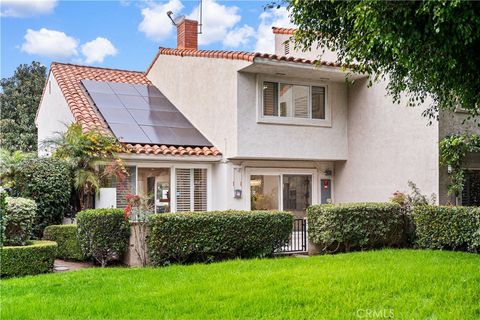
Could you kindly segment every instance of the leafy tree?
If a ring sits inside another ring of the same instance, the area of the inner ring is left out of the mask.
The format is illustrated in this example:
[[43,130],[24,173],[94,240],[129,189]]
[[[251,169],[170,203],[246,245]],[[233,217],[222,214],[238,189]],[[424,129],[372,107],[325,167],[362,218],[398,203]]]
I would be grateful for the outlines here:
[[116,153],[124,151],[122,145],[112,136],[104,134],[96,130],[91,130],[84,132],[80,124],[72,123],[65,132],[61,134],[56,138],[43,143],[53,146],[55,150],[52,156],[66,161],[70,164],[73,170],[74,180],[74,185],[78,193],[78,199],[81,210],[92,208],[93,206],[92,198],[101,186],[103,180],[113,176],[122,180],[127,173],[123,162]]
[[297,47],[309,48],[317,44],[338,52],[338,62],[358,65],[358,71],[368,74],[371,80],[387,79],[388,83],[387,89],[397,103],[402,92],[408,92],[410,105],[417,105],[424,102],[430,94],[434,102],[423,114],[433,118],[439,108],[452,110],[459,106],[469,111],[471,117],[480,114],[480,6],[480,2],[466,1],[375,1],[371,0],[353,1],[287,0],[291,15],[292,22],[299,27],[294,36]]
[[23,64],[18,67],[12,78],[4,78],[0,82],[3,92],[0,96],[1,113],[0,118],[0,147],[13,151],[19,150],[28,151],[36,151],[37,147],[37,131],[34,121],[36,114],[39,105],[46,79],[46,68],[38,62],[33,61],[30,65]]

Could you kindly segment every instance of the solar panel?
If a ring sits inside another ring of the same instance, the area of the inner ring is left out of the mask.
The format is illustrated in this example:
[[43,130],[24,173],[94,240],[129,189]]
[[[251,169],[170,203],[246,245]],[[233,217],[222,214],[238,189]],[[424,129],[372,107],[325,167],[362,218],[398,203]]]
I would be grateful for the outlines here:
[[213,146],[156,87],[149,85],[132,84],[111,82],[104,82],[89,80],[81,80],[83,85],[97,108],[114,134],[121,142],[128,143],[153,144],[161,144],[179,146]]

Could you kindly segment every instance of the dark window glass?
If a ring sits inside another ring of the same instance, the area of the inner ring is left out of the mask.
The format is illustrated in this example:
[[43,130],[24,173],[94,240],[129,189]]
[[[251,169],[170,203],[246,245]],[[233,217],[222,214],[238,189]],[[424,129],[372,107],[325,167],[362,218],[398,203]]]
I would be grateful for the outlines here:
[[324,87],[320,87],[312,86],[312,118],[315,119],[325,119],[325,89]]
[[480,171],[478,170],[465,171],[465,179],[464,188],[462,192],[462,206],[480,206]]
[[270,82],[264,82],[263,85],[263,115],[266,116],[278,116],[278,83]]
[[306,210],[311,204],[311,175],[283,175],[283,210],[289,211],[293,213],[297,218],[304,218]]

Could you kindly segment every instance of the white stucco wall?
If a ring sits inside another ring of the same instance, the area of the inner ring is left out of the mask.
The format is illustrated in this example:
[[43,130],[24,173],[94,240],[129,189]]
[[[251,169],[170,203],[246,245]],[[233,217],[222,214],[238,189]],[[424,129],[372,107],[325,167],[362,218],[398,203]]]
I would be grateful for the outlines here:
[[[212,168],[213,172],[212,177],[214,187],[213,210],[226,210],[231,209],[246,210],[250,210],[250,175],[253,170],[257,174],[313,174],[311,195],[313,203],[319,203],[321,198],[321,179],[332,179],[333,183],[333,190],[335,190],[335,176],[325,176],[324,172],[328,169],[332,170],[334,166],[333,162],[315,161],[289,161],[240,160],[236,161],[226,161],[215,164]],[[235,188],[241,190],[242,194],[242,198],[234,198],[234,192]]]
[[237,139],[236,135],[237,117],[237,71],[250,63],[248,61],[205,58],[160,55],[147,75],[152,82],[191,122],[213,145],[220,149],[225,157],[234,156],[237,152]]
[[[328,82],[328,102],[332,112],[331,127],[267,124],[257,122],[258,92],[257,74],[237,71],[251,64],[250,62],[234,60],[160,55],[147,76],[196,127],[217,147],[221,150],[225,158],[309,159],[322,160],[346,159],[347,155],[346,119],[347,93],[345,83]],[[299,80],[308,81],[319,81],[310,77]],[[270,75],[281,80],[280,76]],[[282,79],[288,81],[288,75]]]
[[[257,75],[250,73],[238,73],[238,157],[243,158],[262,158],[330,160],[347,159],[347,92],[345,83],[325,82],[327,86],[328,106],[332,111],[330,127],[281,124],[259,123],[257,114],[259,110],[258,103],[262,103],[259,94],[259,86],[261,81],[257,83]],[[276,79],[289,82],[288,76],[276,76]],[[300,79],[306,81],[316,81],[316,79]]]
[[[337,54],[331,50],[325,49],[324,51],[316,50],[317,42],[312,46],[313,50],[309,50],[305,51],[299,49],[295,49],[294,43],[289,39],[293,36],[284,34],[275,34],[275,54],[280,55],[292,56],[295,57],[309,59],[319,59],[323,61],[334,62],[337,60]],[[287,40],[289,43],[289,53],[285,53],[285,43]]]
[[41,156],[48,155],[50,151],[43,145],[43,141],[55,137],[57,132],[64,132],[69,124],[75,121],[74,117],[69,107],[53,74],[54,73],[49,73],[49,75],[45,90],[38,110],[35,122],[38,130],[38,154]]
[[428,120],[421,115],[424,108],[420,107],[412,108],[407,107],[403,104],[393,104],[390,96],[386,96],[385,83],[379,83],[368,89],[366,79],[357,81],[349,90],[348,129],[348,160],[344,162],[337,162],[335,168],[336,186],[335,193],[337,202],[370,201],[384,201],[389,199],[395,191],[409,191],[407,184],[408,180],[414,181],[424,194],[434,193],[438,196],[439,165],[438,160],[438,123],[434,122],[431,126],[427,126]]

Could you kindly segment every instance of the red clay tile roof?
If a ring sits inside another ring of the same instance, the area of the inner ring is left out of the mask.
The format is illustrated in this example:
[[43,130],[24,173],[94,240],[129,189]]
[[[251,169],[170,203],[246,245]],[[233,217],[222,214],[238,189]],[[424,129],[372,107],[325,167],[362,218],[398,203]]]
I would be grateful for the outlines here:
[[147,78],[144,73],[141,72],[102,68],[76,65],[72,64],[66,64],[54,62],[51,66],[51,71],[55,77],[66,100],[77,122],[81,124],[83,128],[87,130],[92,129],[98,129],[100,130],[108,128],[104,121],[99,114],[92,106],[89,101],[80,82],[82,80],[91,80],[130,83],[151,85],[151,83]]
[[196,147],[177,147],[162,145],[161,146],[155,145],[126,144],[127,150],[133,153],[142,154],[150,154],[177,155],[187,155],[208,156],[212,155],[214,156],[221,155],[220,151],[214,147],[202,147],[204,148]]
[[[91,80],[150,85],[153,85],[143,72],[94,67],[54,62],[51,66],[51,71],[56,79],[76,121],[86,130],[93,129],[101,130],[105,132],[111,132],[101,116],[90,103],[81,84],[80,80]],[[136,153],[155,154],[184,155],[220,155],[219,150],[213,147],[195,148],[158,145],[142,145],[138,144],[134,145],[126,144],[126,150]]]
[[296,30],[295,28],[288,28],[276,27],[272,27],[272,32],[275,34],[282,34],[293,35]]
[[260,58],[278,61],[283,61],[308,64],[319,64],[323,66],[338,67],[342,67],[342,65],[337,63],[331,62],[291,57],[265,53],[257,53],[237,51],[213,50],[178,49],[168,48],[160,48],[156,57],[149,68],[146,72],[147,74],[159,55],[191,56],[193,57],[216,58],[238,60],[243,60],[253,62],[256,58]]

